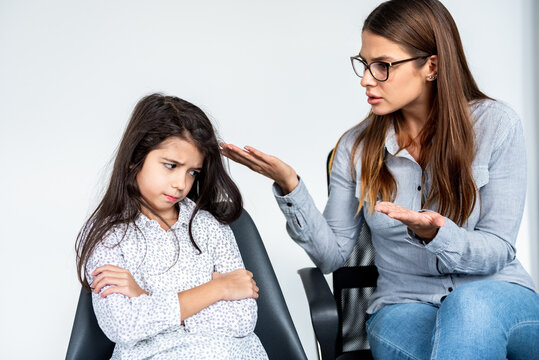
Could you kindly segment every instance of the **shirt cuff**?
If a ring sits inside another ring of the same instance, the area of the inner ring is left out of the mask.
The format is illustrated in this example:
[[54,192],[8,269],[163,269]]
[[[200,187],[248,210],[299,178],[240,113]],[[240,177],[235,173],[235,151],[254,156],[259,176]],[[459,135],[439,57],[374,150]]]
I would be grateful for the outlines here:
[[299,182],[293,191],[288,194],[284,195],[282,193],[282,189],[274,182],[272,189],[276,200],[282,212],[286,215],[291,215],[296,213],[297,209],[302,207],[308,202],[309,196],[308,192],[304,183],[298,176]]
[[155,314],[162,314],[162,321],[172,326],[181,326],[181,311],[178,296],[176,292],[164,291],[158,291],[151,293],[151,295],[140,295],[143,296],[151,296]]
[[452,241],[454,242],[455,238],[453,235],[456,230],[458,230],[458,226],[451,220],[445,216],[445,225],[439,228],[438,232],[434,238],[427,244],[424,246],[427,250],[437,255],[438,255],[448,249]]

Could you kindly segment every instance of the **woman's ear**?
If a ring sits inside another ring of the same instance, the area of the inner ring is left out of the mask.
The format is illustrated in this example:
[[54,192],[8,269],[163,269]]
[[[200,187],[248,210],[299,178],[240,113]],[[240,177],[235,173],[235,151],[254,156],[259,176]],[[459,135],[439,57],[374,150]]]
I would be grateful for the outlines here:
[[427,67],[427,76],[426,76],[428,81],[432,81],[437,79],[437,72],[438,74],[437,65],[437,55],[433,55],[431,56],[430,56],[426,63]]

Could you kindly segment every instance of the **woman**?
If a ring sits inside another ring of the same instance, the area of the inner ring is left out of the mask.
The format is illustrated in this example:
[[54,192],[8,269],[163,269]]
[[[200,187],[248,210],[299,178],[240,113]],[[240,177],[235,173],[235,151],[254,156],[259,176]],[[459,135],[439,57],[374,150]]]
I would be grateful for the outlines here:
[[376,255],[375,262],[380,275],[368,309],[367,331],[373,355],[381,359],[472,359],[539,358],[539,299],[532,280],[515,257],[515,242],[523,211],[526,183],[526,169],[524,140],[520,120],[509,107],[488,97],[479,90],[468,68],[456,25],[446,8],[437,0],[393,0],[381,4],[368,16],[363,27],[361,52],[352,58],[354,69],[366,91],[371,111],[365,120],[344,134],[337,145],[332,164],[330,196],[323,215],[317,209],[294,169],[280,160],[247,146],[244,150],[230,144],[222,144],[222,154],[274,180],[275,196],[287,220],[288,231],[324,272],[328,273],[343,265],[350,254],[364,222],[369,226]]

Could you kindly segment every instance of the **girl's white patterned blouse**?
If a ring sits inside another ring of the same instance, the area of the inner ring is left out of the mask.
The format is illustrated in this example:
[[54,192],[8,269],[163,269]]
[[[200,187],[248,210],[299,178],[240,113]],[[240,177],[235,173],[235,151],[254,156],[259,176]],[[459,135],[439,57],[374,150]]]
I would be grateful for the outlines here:
[[[207,211],[199,211],[193,222],[193,236],[202,253],[194,248],[188,234],[188,224],[195,204],[187,198],[181,201],[178,221],[167,232],[154,220],[150,220],[141,213],[133,225],[115,227],[96,249],[87,263],[86,272],[90,285],[95,278],[90,274],[99,266],[112,264],[129,270],[139,286],[150,294],[132,298],[119,294],[112,294],[104,298],[92,293],[93,306],[99,325],[109,339],[116,343],[112,359],[266,359],[266,352],[254,332],[257,316],[257,308],[255,299],[247,299],[236,301],[219,301],[188,318],[181,324],[181,311],[177,293],[203,284],[211,280],[213,271],[225,273],[244,267],[234,236],[229,226],[221,224]],[[125,238],[120,242],[125,231]]]

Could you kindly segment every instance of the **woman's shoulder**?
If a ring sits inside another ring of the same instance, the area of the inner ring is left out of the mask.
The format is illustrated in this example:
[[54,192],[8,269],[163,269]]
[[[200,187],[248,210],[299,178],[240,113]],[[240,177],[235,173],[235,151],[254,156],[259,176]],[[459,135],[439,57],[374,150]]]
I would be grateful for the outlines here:
[[338,153],[344,153],[348,158],[351,153],[355,143],[361,132],[365,130],[369,122],[369,117],[358,124],[344,132],[344,133],[340,138],[336,146]]
[[485,99],[471,103],[471,108],[472,116],[477,120],[486,118],[492,121],[505,122],[511,125],[519,121],[519,117],[517,113],[507,104],[499,100],[489,99]]
[[502,101],[490,99],[484,99],[471,104],[471,112],[477,141],[482,142],[488,139],[493,142],[493,147],[497,148],[516,125],[520,124],[520,117],[511,107]]

